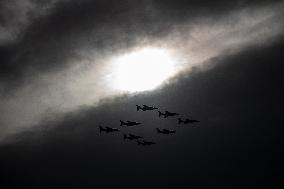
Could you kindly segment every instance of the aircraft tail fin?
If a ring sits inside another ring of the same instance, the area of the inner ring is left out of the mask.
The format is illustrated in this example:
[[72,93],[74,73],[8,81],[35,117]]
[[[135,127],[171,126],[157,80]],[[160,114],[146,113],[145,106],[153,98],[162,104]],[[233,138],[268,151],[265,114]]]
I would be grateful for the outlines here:
[[160,133],[161,133],[161,130],[158,128],[156,128],[157,132]]
[[160,118],[163,114],[162,112],[158,111],[159,115]]
[[137,105],[136,106],[137,111],[139,111],[141,109],[142,110],[141,106]]
[[138,140],[137,141],[137,145],[142,145],[142,142]]
[[120,125],[121,127],[124,123],[121,119],[120,121]]
[[178,118],[178,124],[184,123],[182,122],[184,121],[180,118]]
[[99,126],[99,130],[101,133],[103,129],[102,126]]

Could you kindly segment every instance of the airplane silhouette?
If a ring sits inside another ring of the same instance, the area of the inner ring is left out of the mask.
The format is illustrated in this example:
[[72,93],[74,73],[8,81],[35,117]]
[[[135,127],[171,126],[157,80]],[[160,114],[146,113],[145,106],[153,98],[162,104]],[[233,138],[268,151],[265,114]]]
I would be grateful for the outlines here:
[[143,137],[136,135],[130,134],[126,135],[128,134],[123,134],[123,138],[124,140],[128,139],[131,140],[143,138]]
[[126,139],[130,140],[134,140],[135,139],[131,137],[126,134],[123,134],[123,139],[126,140]]
[[188,118],[183,120],[180,118],[178,118],[178,124],[184,123],[182,124],[195,123],[199,122],[201,121],[189,119]]
[[128,121],[124,122],[125,121],[120,120],[120,126],[124,126],[122,125],[129,126],[134,126],[139,125],[142,123],[132,121]]
[[144,146],[156,144],[155,142],[151,142],[143,140],[139,141],[141,140],[137,140],[137,145],[141,145]]
[[167,117],[179,115],[178,113],[174,113],[167,111],[164,112],[166,113],[163,113],[159,111],[158,110],[159,116],[159,117],[164,116],[164,118],[168,118]]
[[99,131],[102,132],[103,131],[107,133],[112,132],[119,131],[119,129],[115,128],[107,127],[103,128],[102,126],[99,126]]
[[143,107],[142,107],[138,105],[136,105],[137,111],[142,110],[143,111],[152,110],[159,109],[157,107],[147,106],[148,105],[143,105]]
[[137,135],[129,134],[129,136],[135,139],[140,139],[144,137],[142,137]]
[[158,133],[167,134],[172,134],[177,132],[175,130],[171,130],[165,129],[161,130],[158,128],[156,128],[156,129]]
[[143,105],[143,108],[146,110],[154,110],[159,108],[152,106],[151,106]]

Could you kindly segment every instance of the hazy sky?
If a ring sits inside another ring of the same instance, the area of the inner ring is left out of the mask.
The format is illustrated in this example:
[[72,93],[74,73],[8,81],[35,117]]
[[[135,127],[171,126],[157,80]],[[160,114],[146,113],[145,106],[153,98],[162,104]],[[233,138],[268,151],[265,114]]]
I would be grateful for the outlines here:
[[100,101],[109,98],[120,96],[124,91],[117,91],[111,88],[111,82],[105,76],[111,73],[111,62],[118,57],[134,51],[140,48],[163,48],[171,51],[177,63],[175,76],[190,71],[193,66],[207,69],[218,62],[210,62],[211,58],[237,53],[253,46],[263,46],[273,44],[283,32],[283,2],[251,4],[245,2],[216,4],[207,4],[214,7],[209,10],[201,3],[193,2],[193,6],[185,1],[175,3],[172,7],[171,2],[149,1],[127,1],[120,3],[113,1],[82,1],[78,2],[54,0],[55,1],[1,1],[1,16],[2,23],[0,29],[1,57],[2,61],[0,81],[1,93],[1,137],[35,125],[47,115],[77,110],[81,106],[97,106]]
[[[0,4],[0,151],[4,169],[8,173],[2,178],[17,183],[23,179],[37,184],[51,179],[50,188],[55,183],[65,187],[58,179],[61,175],[63,180],[70,183],[70,178],[78,178],[72,181],[80,187],[100,186],[92,176],[105,181],[110,178],[108,187],[113,188],[116,182],[136,183],[142,182],[141,186],[148,188],[166,187],[163,181],[169,180],[169,186],[209,188],[226,186],[221,180],[225,175],[229,183],[237,182],[236,176],[248,181],[250,173],[258,175],[252,179],[251,184],[261,175],[257,164],[270,157],[277,161],[279,149],[269,147],[277,145],[280,139],[277,126],[280,115],[277,108],[281,100],[280,88],[283,69],[282,59],[284,20],[284,1],[251,1],[241,0],[233,1],[139,0],[82,0],[78,1],[66,0],[26,1],[2,0]],[[115,66],[119,59],[142,49],[164,49],[175,63],[174,71],[155,90],[133,93],[113,87],[115,82],[109,76],[116,73]],[[177,134],[169,137],[157,136],[153,129],[158,126],[175,130],[176,119],[165,120],[157,118],[157,112],[136,112],[135,104],[148,104],[157,106],[163,110],[179,111],[184,117],[191,117],[201,120],[200,128],[193,129],[177,130]],[[144,127],[124,130],[145,136],[159,144],[144,151],[130,143],[123,144],[121,134],[98,136],[98,124],[119,127],[119,119],[137,120],[144,123]],[[49,159],[52,165],[37,166],[35,162],[42,163]],[[264,167],[271,172],[269,164],[264,162]],[[263,156],[260,160],[252,163],[258,155]],[[9,165],[15,169],[15,176],[9,169]],[[23,171],[30,166],[36,171]],[[37,172],[43,174],[42,178],[35,176]],[[268,150],[271,156],[261,154]],[[190,177],[192,182],[185,182]],[[247,158],[248,162],[240,163]],[[58,172],[53,176],[49,175],[54,172]],[[85,172],[81,176],[78,172]],[[244,185],[241,181],[239,187]],[[65,162],[65,157],[70,160]]]

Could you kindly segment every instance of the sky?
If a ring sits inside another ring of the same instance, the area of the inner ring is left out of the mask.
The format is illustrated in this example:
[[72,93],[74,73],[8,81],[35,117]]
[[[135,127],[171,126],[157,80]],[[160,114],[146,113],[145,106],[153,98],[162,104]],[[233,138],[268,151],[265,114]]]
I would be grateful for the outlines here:
[[[282,100],[281,85],[283,78],[283,59],[284,1],[251,1],[241,0],[231,1],[137,0],[83,0],[79,1],[65,0],[27,1],[3,0],[0,5],[0,154],[1,182],[17,187],[56,188],[232,188],[252,188],[263,185],[270,188],[281,183],[277,178],[281,170],[281,118]],[[141,112],[136,110],[135,104],[144,104],[157,106],[161,110],[167,110],[180,113],[182,118],[191,118],[200,120],[199,124],[178,127],[176,118],[159,119],[157,111]],[[158,144],[145,147],[137,146],[135,141],[123,141],[122,133],[131,133],[140,135]],[[124,63],[134,61],[141,62],[138,72],[133,72],[131,89],[126,83],[130,78],[123,78],[132,71],[126,70],[132,67]],[[119,119],[140,121],[143,125],[132,128],[120,128]],[[99,134],[98,125],[116,127],[122,130],[118,133]],[[165,136],[156,132],[156,127],[176,130],[176,134]],[[150,76],[164,73],[156,85],[148,85],[156,82]],[[141,88],[141,78],[150,80],[145,88]],[[153,66],[159,60],[164,63]],[[171,67],[164,67],[168,61]]]

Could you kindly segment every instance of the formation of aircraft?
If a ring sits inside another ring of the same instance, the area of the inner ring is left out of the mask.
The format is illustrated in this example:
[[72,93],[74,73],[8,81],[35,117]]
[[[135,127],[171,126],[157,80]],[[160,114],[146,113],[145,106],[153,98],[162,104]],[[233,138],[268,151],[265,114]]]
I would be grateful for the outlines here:
[[99,126],[99,131],[102,132],[103,132],[103,131],[107,133],[112,132],[119,131],[119,129],[115,128],[107,127],[103,128],[102,126]]
[[178,118],[178,124],[183,124],[196,123],[201,121],[185,118],[187,119],[182,120],[181,118]]
[[142,124],[141,123],[133,121],[129,121],[123,122],[125,121],[120,120],[120,126],[124,126],[122,125],[129,126],[134,126]]
[[158,128],[156,128],[156,129],[158,133],[167,134],[172,134],[177,132],[174,130],[162,129],[162,130]]
[[143,105],[143,107],[142,107],[138,105],[136,105],[137,112],[138,111],[140,110],[145,111],[149,111],[154,110],[159,108],[151,106]]
[[172,116],[176,116],[180,114],[176,113],[167,111],[165,111],[165,113],[160,112],[162,111],[158,111],[159,115],[158,113],[159,117],[164,116],[164,118],[165,118]]
[[[131,134],[123,134],[123,139],[126,140],[131,140],[129,141],[135,140],[137,141],[137,145],[146,146],[157,144],[154,142],[148,141],[143,138],[142,136]],[[171,117],[179,116],[180,115],[179,113],[171,112],[167,111],[163,111],[165,112],[158,111],[158,115],[159,117],[163,116],[164,118]],[[128,121],[130,120],[124,121],[120,120],[120,126],[125,126],[129,127],[136,126],[142,124],[142,123],[134,121]],[[145,111],[149,111],[158,110],[158,108],[153,106],[141,105],[143,106],[137,105],[136,106],[136,110],[138,111],[140,110]],[[200,122],[200,121],[192,119],[186,118],[187,119],[183,119],[179,117],[178,119],[177,117],[178,123],[179,124],[190,124]],[[105,127],[99,126],[99,131],[102,132],[110,133],[111,132],[116,132],[121,131],[117,128]],[[157,133],[169,135],[169,134],[173,134],[177,132],[174,130],[164,129],[156,128]]]

